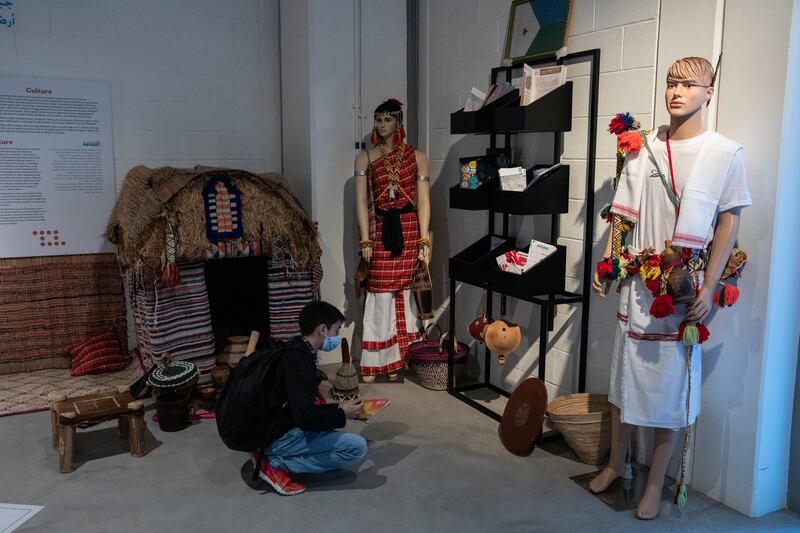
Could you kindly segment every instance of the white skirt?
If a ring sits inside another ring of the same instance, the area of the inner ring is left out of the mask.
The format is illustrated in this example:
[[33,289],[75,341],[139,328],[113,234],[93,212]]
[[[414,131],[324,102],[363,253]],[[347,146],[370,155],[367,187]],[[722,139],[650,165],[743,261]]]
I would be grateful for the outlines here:
[[[608,401],[620,409],[621,422],[641,426],[675,429],[686,427],[686,397],[688,388],[687,347],[677,339],[679,325],[685,317],[686,304],[675,304],[675,315],[659,319],[648,314],[653,296],[639,276],[633,276],[622,281],[616,334],[611,363]],[[701,371],[701,348],[699,344],[693,348],[691,358],[691,385],[689,417],[689,425],[693,424],[700,411]]]
[[398,372],[403,366],[408,344],[421,338],[421,321],[417,318],[416,305],[408,288],[399,293],[377,293],[367,292],[364,312],[362,350],[360,368],[362,375],[373,375]]

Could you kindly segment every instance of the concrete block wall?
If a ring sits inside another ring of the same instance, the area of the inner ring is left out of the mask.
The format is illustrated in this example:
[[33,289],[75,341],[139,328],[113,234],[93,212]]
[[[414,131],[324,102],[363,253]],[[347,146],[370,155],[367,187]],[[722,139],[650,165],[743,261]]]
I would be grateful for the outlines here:
[[[509,13],[509,3],[495,0],[427,0],[421,8],[420,95],[421,146],[429,152],[433,185],[432,229],[434,236],[434,257],[432,268],[442,315],[440,322],[445,324],[448,300],[447,259],[488,232],[486,212],[468,212],[448,209],[448,188],[458,180],[458,158],[483,154],[490,142],[486,136],[450,135],[449,114],[461,108],[472,85],[486,91],[490,81],[490,68],[501,64]],[[608,122],[618,112],[629,111],[646,127],[652,126],[658,29],[659,0],[631,1],[575,0],[568,48],[570,52],[596,48],[601,49],[597,156],[594,180],[596,209],[594,243],[604,240],[607,228],[596,215],[612,196],[609,179],[615,172],[615,138],[606,132]],[[568,67],[568,79],[573,82],[573,130],[565,134],[561,162],[571,166],[569,212],[561,217],[559,244],[567,246],[567,290],[583,290],[581,276],[582,268],[589,83],[589,63],[578,63]],[[545,379],[551,397],[576,390],[580,318],[578,306],[559,306],[550,340]],[[521,325],[524,337],[519,352],[508,358],[505,367],[492,367],[493,382],[511,390],[521,379],[538,374],[538,306],[509,299],[506,318]],[[593,296],[591,301],[587,387],[590,392],[606,392],[616,316],[617,298],[602,300]],[[513,140],[513,157],[526,166],[549,162],[552,157],[552,134],[523,134]],[[483,291],[467,286],[457,287],[457,336],[466,339],[466,323],[486,307]],[[549,239],[549,216],[512,217],[511,233],[518,236],[518,245],[524,246],[530,238]],[[603,250],[595,244],[592,261],[596,261]],[[494,303],[494,316],[499,317],[499,298]]]
[[120,183],[129,169],[135,165],[162,166],[218,165],[260,172],[281,170],[279,37],[278,26],[278,0],[234,0],[223,3],[201,0],[145,0],[134,2],[118,0],[27,0],[16,3],[16,24],[12,31],[0,31],[0,74],[56,78],[106,80],[110,82],[116,183]]

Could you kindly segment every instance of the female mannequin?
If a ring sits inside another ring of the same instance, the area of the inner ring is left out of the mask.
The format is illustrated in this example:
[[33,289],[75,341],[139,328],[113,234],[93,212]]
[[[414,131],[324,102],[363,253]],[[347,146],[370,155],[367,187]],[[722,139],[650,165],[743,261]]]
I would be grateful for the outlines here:
[[356,155],[354,166],[356,181],[356,206],[360,237],[361,256],[370,265],[365,306],[361,363],[361,373],[365,382],[371,382],[378,374],[388,374],[390,380],[396,379],[398,371],[403,367],[408,344],[419,339],[421,324],[415,313],[416,308],[410,290],[418,261],[429,262],[431,247],[429,232],[430,208],[430,187],[427,156],[404,143],[402,103],[395,99],[389,99],[376,107],[374,126],[371,137],[373,147]]

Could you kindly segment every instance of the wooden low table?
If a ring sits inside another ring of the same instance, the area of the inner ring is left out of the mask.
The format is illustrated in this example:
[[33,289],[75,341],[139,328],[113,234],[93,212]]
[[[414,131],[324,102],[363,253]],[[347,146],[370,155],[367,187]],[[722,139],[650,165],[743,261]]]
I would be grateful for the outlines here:
[[118,420],[119,437],[128,438],[132,457],[141,457],[147,453],[145,434],[144,408],[142,402],[135,399],[127,387],[120,387],[115,390],[79,396],[69,397],[65,395],[51,396],[52,446],[59,451],[60,472],[65,473],[72,472],[75,468],[76,428],[87,428],[108,420]]

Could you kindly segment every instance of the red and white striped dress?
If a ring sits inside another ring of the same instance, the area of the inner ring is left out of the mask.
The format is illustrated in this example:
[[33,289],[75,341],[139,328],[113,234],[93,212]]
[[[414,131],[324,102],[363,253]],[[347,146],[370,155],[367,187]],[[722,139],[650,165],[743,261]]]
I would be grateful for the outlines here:
[[[385,249],[381,239],[383,224],[383,217],[376,215],[375,210],[370,208],[370,239],[375,243],[370,266],[365,307],[361,362],[361,374],[368,376],[396,372],[403,367],[408,345],[421,337],[421,325],[410,290],[418,258],[419,225],[416,210],[400,214],[404,246],[399,256],[392,258],[391,252]],[[369,174],[372,207],[385,211],[405,208],[410,201],[399,189],[392,200],[387,194],[381,194],[389,184],[389,175],[382,157],[370,163]],[[399,171],[400,189],[416,202],[416,189],[417,167],[414,147],[402,145],[403,152]]]

